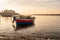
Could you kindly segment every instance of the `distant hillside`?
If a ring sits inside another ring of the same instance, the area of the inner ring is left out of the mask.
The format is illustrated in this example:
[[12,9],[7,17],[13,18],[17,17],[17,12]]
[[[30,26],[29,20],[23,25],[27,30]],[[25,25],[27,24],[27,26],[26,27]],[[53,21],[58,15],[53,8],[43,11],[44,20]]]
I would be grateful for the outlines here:
[[0,16],[1,15],[5,17],[11,17],[13,15],[19,15],[19,13],[17,13],[13,10],[2,10],[4,11],[0,12]]

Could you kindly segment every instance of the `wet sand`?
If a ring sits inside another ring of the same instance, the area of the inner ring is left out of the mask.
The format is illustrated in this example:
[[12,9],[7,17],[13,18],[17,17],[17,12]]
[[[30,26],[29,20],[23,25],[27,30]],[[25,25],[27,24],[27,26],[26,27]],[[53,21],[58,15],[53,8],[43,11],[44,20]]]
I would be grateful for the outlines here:
[[45,36],[42,37],[38,36],[40,37],[36,36],[28,35],[17,34],[15,33],[11,34],[12,33],[5,35],[1,34],[0,36],[0,40],[60,40],[56,38],[44,37]]

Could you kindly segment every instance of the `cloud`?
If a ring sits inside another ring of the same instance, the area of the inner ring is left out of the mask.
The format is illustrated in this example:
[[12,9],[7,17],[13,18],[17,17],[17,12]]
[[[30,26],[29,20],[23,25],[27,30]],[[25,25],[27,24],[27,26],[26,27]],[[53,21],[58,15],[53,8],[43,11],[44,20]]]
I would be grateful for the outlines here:
[[37,1],[50,1],[48,0],[34,0]]
[[21,6],[25,7],[26,5],[26,7],[31,6],[36,6],[49,7],[55,7],[60,8],[60,0],[7,0],[9,5],[16,6]]
[[50,2],[60,2],[60,0],[34,0],[36,1],[47,2],[45,1]]
[[36,0],[37,4],[36,2],[37,7],[38,5],[46,7],[55,7],[60,8],[60,0]]

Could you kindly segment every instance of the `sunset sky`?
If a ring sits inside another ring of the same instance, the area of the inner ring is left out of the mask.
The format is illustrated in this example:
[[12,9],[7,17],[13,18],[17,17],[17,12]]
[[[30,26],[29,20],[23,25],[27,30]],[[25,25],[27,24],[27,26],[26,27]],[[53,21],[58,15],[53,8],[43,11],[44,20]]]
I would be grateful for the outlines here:
[[21,14],[23,13],[24,14],[38,14],[36,13],[41,14],[53,14],[60,13],[60,0],[0,0],[0,11],[6,9],[12,9]]

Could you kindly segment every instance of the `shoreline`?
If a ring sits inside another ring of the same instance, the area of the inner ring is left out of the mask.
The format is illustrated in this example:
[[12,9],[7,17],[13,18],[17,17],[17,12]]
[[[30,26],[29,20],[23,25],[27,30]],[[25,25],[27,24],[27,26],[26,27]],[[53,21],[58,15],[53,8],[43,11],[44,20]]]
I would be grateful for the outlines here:
[[32,14],[35,15],[46,16],[60,16],[60,14]]

